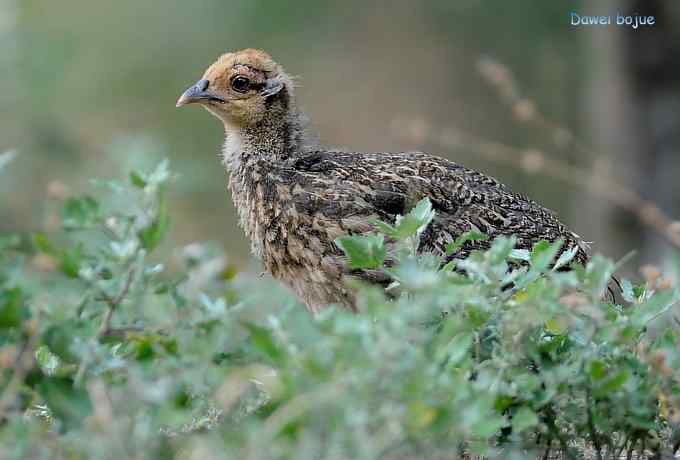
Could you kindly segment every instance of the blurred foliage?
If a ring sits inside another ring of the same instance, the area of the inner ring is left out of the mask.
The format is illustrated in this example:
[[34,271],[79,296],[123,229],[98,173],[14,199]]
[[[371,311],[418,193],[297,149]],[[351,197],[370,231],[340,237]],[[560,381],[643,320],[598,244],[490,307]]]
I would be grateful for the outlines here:
[[[167,255],[155,261],[153,253],[168,233],[167,188],[174,177],[165,161],[149,172],[134,171],[126,181],[96,181],[92,195],[64,200],[60,229],[26,238],[3,233],[0,244],[0,458],[203,458],[317,458],[452,458],[465,452],[496,458],[524,458],[562,450],[565,458],[577,458],[586,446],[609,458],[620,452],[645,449],[666,455],[678,441],[680,414],[680,330],[670,310],[680,297],[680,292],[663,276],[651,276],[644,286],[622,281],[625,306],[601,300],[616,265],[598,255],[585,267],[575,265],[567,272],[573,252],[560,252],[560,243],[538,243],[531,252],[515,250],[513,238],[497,238],[490,249],[447,264],[431,254],[416,255],[419,237],[434,215],[429,201],[423,201],[393,225],[377,223],[378,234],[343,237],[339,242],[355,267],[382,267],[385,239],[397,241],[396,264],[386,269],[394,280],[389,298],[377,287],[358,285],[362,315],[328,308],[313,319],[301,306],[274,291],[267,280],[248,281],[228,267],[219,252],[209,245],[192,244],[177,251],[179,269],[169,273]],[[451,254],[467,238],[484,238],[471,233],[450,246]]]
[[[106,175],[111,171],[150,167],[167,155],[184,178],[169,205],[175,220],[171,241],[182,244],[197,240],[218,240],[226,246],[229,256],[243,265],[249,258],[247,243],[238,229],[217,156],[224,136],[220,124],[195,107],[178,112],[173,105],[182,90],[194,82],[221,52],[247,47],[265,48],[299,80],[298,95],[326,144],[373,151],[421,149],[445,156],[455,154],[426,139],[410,144],[392,133],[394,120],[429,120],[439,127],[453,126],[506,142],[533,146],[542,135],[517,124],[511,113],[498,109],[498,99],[474,68],[480,56],[491,55],[518,71],[518,79],[551,117],[579,128],[579,92],[586,73],[581,63],[581,47],[567,24],[568,13],[575,5],[520,0],[509,4],[492,5],[474,0],[414,2],[403,0],[381,4],[354,0],[343,2],[300,1],[293,3],[254,0],[182,2],[178,0],[95,4],[82,0],[0,0],[1,67],[0,123],[0,149],[16,149],[23,157],[0,181],[0,226],[1,230],[23,233],[43,226],[45,186],[55,181],[67,184],[74,194],[85,191],[89,177]],[[527,180],[521,173],[486,162],[471,152],[455,152],[457,161],[482,169],[537,197],[569,219],[570,205],[563,200],[566,190],[543,178]],[[588,234],[587,223],[575,222],[577,233]],[[557,152],[571,158],[574,152]]]
[[[603,302],[602,293],[615,265],[602,257],[566,273],[549,267],[569,265],[571,255],[544,241],[530,253],[514,250],[512,239],[498,239],[490,250],[443,266],[433,255],[415,255],[419,236],[434,214],[426,200],[393,225],[378,222],[375,234],[339,239],[354,267],[382,268],[386,239],[399,240],[398,264],[385,269],[394,280],[386,295],[372,286],[359,286],[362,316],[329,309],[313,319],[271,280],[256,278],[244,271],[248,247],[236,224],[217,155],[223,135],[220,125],[199,110],[174,111],[175,98],[221,52],[246,47],[265,48],[294,75],[300,75],[298,93],[326,143],[361,150],[425,150],[445,156],[426,128],[449,126],[521,147],[549,145],[568,162],[591,164],[570,149],[555,147],[548,134],[519,123],[479,77],[474,63],[487,54],[510,66],[527,97],[537,102],[549,117],[584,132],[582,93],[589,73],[582,45],[568,25],[568,12],[586,3],[444,1],[375,3],[365,2],[170,1],[95,3],[78,0],[0,0],[0,84],[0,152],[0,181],[0,458],[450,458],[457,452],[481,453],[490,457],[523,458],[562,450],[567,459],[598,449],[604,456],[644,449],[666,453],[678,446],[680,414],[678,324],[670,309],[679,296],[672,280],[647,266],[644,284],[622,280],[625,306]],[[462,150],[455,160],[491,173],[560,212],[580,234],[588,235],[593,222],[568,218],[567,188],[545,178],[528,178]],[[395,120],[417,127],[413,146],[392,135]],[[89,180],[121,170],[134,170],[125,180]],[[171,174],[165,155],[183,178],[170,190]],[[471,233],[449,247],[451,255],[465,239],[485,238]]]

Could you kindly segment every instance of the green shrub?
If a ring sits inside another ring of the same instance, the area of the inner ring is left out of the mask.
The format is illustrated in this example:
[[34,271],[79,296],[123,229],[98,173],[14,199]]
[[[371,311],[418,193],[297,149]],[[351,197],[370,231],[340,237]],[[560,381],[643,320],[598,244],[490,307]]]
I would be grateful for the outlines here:
[[[497,238],[489,250],[446,264],[431,254],[416,255],[418,238],[435,214],[426,200],[394,224],[376,223],[377,234],[338,239],[354,268],[380,269],[385,261],[385,240],[398,241],[397,264],[386,269],[394,280],[387,295],[376,287],[359,285],[362,315],[328,308],[314,319],[269,281],[234,273],[214,247],[194,244],[173,253],[162,244],[170,221],[165,209],[165,189],[172,177],[164,162],[150,173],[131,173],[129,183],[99,182],[108,194],[67,200],[62,210],[63,231],[26,237],[4,235],[0,240],[0,458],[278,458],[293,459],[456,458],[466,453],[507,458],[530,458],[560,452],[566,458],[611,456],[631,450],[670,453],[679,436],[675,427],[680,418],[680,335],[671,310],[680,294],[666,283],[637,286],[622,281],[626,305],[613,305],[602,298],[616,265],[598,255],[586,266],[564,271],[574,253],[559,251],[560,243],[538,243],[530,253],[513,249],[513,238]],[[449,246],[453,255],[463,238]]]

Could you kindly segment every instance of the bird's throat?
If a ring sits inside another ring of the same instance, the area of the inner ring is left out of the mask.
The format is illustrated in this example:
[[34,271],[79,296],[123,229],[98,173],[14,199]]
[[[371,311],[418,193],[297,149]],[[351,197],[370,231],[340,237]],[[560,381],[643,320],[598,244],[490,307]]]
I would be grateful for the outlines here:
[[225,143],[223,149],[223,162],[229,172],[234,173],[245,164],[254,161],[262,161],[276,163],[282,163],[299,155],[303,151],[304,143],[304,135],[296,114],[277,114],[277,116],[267,116],[252,126],[241,127],[225,124]]

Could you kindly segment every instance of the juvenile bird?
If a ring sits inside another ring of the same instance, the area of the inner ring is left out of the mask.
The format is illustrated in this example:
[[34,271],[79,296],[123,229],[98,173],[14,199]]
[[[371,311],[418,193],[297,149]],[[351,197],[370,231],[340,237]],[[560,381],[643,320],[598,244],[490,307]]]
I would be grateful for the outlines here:
[[[420,250],[443,255],[447,244],[466,232],[474,230],[487,234],[491,239],[500,235],[516,235],[518,247],[530,249],[535,241],[563,239],[565,248],[578,247],[575,260],[582,263],[588,259],[585,245],[577,235],[566,228],[551,211],[508,188],[493,178],[445,159],[419,152],[385,153],[358,153],[325,149],[311,143],[305,129],[305,118],[296,106],[292,79],[267,53],[253,48],[221,55],[205,72],[200,80],[184,92],[176,103],[178,107],[194,103],[201,105],[223,123],[226,137],[222,152],[224,165],[229,175],[228,186],[238,213],[240,225],[250,240],[252,253],[262,260],[266,270],[294,291],[313,313],[332,303],[357,312],[355,294],[343,281],[349,275],[375,282],[386,282],[374,273],[349,271],[345,257],[334,241],[341,235],[371,232],[376,219],[393,222],[424,197],[429,197],[437,215],[421,239]],[[456,255],[463,256],[474,249],[487,247],[489,243],[477,241],[465,244]]]

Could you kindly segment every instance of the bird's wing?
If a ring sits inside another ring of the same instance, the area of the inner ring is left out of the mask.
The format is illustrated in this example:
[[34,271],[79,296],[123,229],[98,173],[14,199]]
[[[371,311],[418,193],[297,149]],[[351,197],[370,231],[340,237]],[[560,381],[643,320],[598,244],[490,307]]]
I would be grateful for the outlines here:
[[535,242],[544,239],[549,241],[564,240],[564,248],[578,246],[577,261],[583,262],[588,259],[586,249],[579,237],[566,228],[551,211],[523,196],[515,193],[492,177],[449,161],[420,152],[362,154],[344,152],[318,151],[295,160],[294,169],[317,183],[312,189],[318,190],[322,198],[318,203],[329,218],[338,220],[345,233],[361,233],[371,230],[370,221],[378,218],[392,223],[397,215],[405,215],[421,198],[428,197],[436,211],[435,219],[421,238],[421,249],[444,255],[446,245],[466,232],[474,230],[490,236],[489,241],[474,241],[464,244],[456,256],[464,256],[472,250],[488,247],[490,240],[501,235],[516,235],[518,248],[530,249]]

